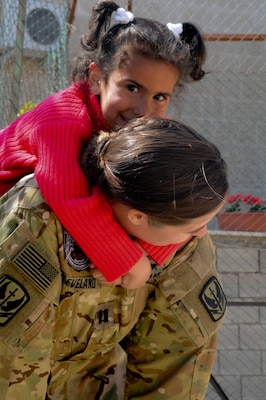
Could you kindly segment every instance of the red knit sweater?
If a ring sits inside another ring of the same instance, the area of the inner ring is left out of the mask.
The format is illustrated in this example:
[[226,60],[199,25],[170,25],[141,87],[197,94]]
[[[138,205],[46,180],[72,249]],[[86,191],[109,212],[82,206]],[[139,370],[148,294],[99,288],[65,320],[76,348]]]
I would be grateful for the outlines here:
[[[18,118],[0,132],[0,196],[15,184],[20,177],[34,171],[37,182],[44,197],[63,225],[80,246],[88,257],[101,271],[107,280],[111,281],[126,273],[140,258],[143,251],[129,238],[127,234],[113,218],[112,208],[97,188],[89,190],[87,181],[79,165],[79,156],[83,142],[87,140],[101,129],[108,130],[108,126],[103,118],[97,97],[92,94],[87,85],[80,86],[76,84],[42,101],[37,107]],[[147,243],[141,242],[142,246],[154,261],[161,265],[180,245],[161,246],[153,246]]]

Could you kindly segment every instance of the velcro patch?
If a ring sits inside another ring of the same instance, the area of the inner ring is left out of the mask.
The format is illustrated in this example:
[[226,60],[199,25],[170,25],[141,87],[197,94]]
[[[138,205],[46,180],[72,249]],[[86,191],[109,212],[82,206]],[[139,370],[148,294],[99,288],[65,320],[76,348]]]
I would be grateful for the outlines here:
[[212,276],[207,282],[204,286],[200,294],[200,299],[205,308],[213,321],[217,321],[221,319],[225,313],[226,307],[227,302],[226,297],[220,284],[216,277]]
[[30,299],[30,297],[26,289],[17,280],[12,277],[8,275],[5,275],[0,278],[0,326],[5,326],[23,307],[27,304]]
[[40,252],[31,242],[27,242],[21,250],[12,258],[12,262],[28,276],[28,277],[37,287],[43,291],[46,291],[57,276],[58,276],[59,272]]

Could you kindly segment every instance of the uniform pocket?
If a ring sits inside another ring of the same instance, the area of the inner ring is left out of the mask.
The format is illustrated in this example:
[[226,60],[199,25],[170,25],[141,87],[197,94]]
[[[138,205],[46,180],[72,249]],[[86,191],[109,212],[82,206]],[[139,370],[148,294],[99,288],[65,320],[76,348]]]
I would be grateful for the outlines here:
[[80,353],[87,357],[92,356],[97,353],[103,354],[109,351],[113,346],[121,341],[130,331],[136,322],[145,305],[147,297],[147,290],[145,287],[137,290],[127,290],[119,286],[114,287],[102,287],[92,288],[85,290],[65,290],[59,306],[55,311],[54,343],[53,358],[57,360],[61,360],[67,358],[75,359],[75,356],[80,358]]

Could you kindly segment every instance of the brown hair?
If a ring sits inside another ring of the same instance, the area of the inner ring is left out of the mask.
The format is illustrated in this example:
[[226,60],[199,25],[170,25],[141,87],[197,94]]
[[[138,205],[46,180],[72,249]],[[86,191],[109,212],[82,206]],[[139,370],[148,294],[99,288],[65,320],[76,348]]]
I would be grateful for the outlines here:
[[188,126],[172,120],[153,117],[143,117],[130,121],[128,125],[115,132],[108,133],[102,132],[90,140],[82,157],[82,166],[86,176],[91,184],[97,184],[108,200],[120,202],[145,213],[156,221],[168,224],[180,224],[184,220],[200,217],[214,210],[220,205],[227,193],[228,185],[226,164],[216,146],[211,143]]
[[163,24],[154,20],[143,18],[134,18],[133,21],[126,24],[116,23],[110,27],[112,13],[118,9],[119,5],[112,1],[99,1],[93,8],[91,17],[89,23],[89,30],[88,34],[82,37],[81,44],[84,52],[79,56],[77,65],[73,71],[72,76],[74,81],[87,79],[89,74],[89,65],[93,61],[100,67],[104,74],[105,80],[111,72],[125,63],[128,57],[137,53],[150,58],[168,63],[174,66],[178,71],[180,75],[180,81],[178,85],[189,79],[200,80],[205,75],[202,66],[206,57],[206,49],[201,35],[196,26],[188,22],[182,24],[183,29],[180,38],[176,38],[172,32]]

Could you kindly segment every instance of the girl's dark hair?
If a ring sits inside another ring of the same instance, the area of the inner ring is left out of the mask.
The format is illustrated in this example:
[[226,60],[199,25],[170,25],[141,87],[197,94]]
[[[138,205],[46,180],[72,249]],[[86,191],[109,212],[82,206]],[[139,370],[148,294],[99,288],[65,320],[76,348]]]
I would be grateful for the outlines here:
[[89,66],[91,62],[95,62],[102,70],[106,80],[111,72],[125,63],[135,53],[171,64],[177,69],[180,75],[180,82],[190,79],[199,80],[203,78],[204,74],[202,67],[206,57],[206,50],[204,42],[198,29],[192,24],[187,22],[183,24],[183,30],[179,38],[175,37],[172,31],[169,30],[166,25],[150,19],[136,18],[131,22],[124,24],[119,23],[111,25],[111,21],[112,13],[116,11],[119,7],[115,2],[101,0],[93,7],[91,17],[89,23],[89,33],[81,38],[81,44],[83,51],[78,58],[78,62],[72,73],[73,80],[76,81],[87,79],[89,74]]
[[115,132],[108,133],[102,132],[90,140],[81,158],[82,167],[89,182],[98,186],[110,202],[115,201],[120,202],[145,213],[153,220],[173,225],[182,223],[182,221],[199,217],[214,211],[224,199],[228,190],[227,170],[225,161],[223,160],[217,147],[190,128],[181,123],[172,120],[153,117],[143,117],[130,121],[128,125]]

